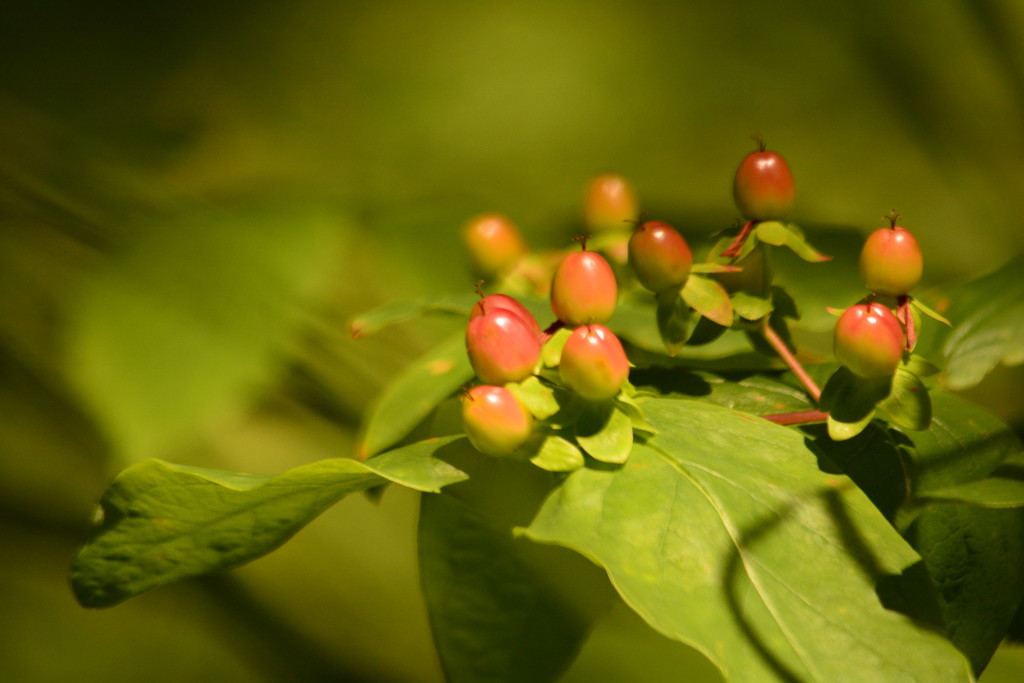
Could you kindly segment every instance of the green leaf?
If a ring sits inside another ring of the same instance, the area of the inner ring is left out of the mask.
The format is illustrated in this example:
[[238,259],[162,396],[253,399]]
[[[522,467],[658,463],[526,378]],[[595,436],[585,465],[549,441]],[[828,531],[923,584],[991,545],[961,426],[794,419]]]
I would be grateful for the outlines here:
[[765,221],[757,224],[754,233],[759,241],[778,246],[786,246],[802,259],[808,262],[818,263],[831,260],[831,256],[826,256],[815,249],[806,239],[802,232],[797,226],[774,221]]
[[1024,507],[1024,481],[1018,478],[994,477],[944,489],[936,489],[917,497],[917,502],[956,502],[967,503],[983,507],[998,508],[1007,508]]
[[744,319],[754,321],[762,318],[772,312],[774,308],[772,299],[768,297],[758,297],[745,292],[736,292],[731,298],[733,307],[736,313]]
[[844,367],[840,367],[829,379],[822,391],[820,402],[821,409],[829,412],[828,428],[829,434],[834,440],[844,440],[856,436],[869,424],[875,413],[876,407],[891,391],[892,378],[888,377],[870,379],[862,378]]
[[553,389],[545,384],[537,376],[531,376],[519,383],[511,383],[506,386],[536,419],[545,420],[557,413],[560,408]]
[[443,342],[414,363],[389,385],[368,411],[357,447],[358,456],[363,459],[374,455],[397,443],[406,436],[437,406],[461,387],[472,380],[474,373],[465,349],[464,333],[460,331]]
[[692,324],[693,315],[683,299],[679,290],[672,290],[660,292],[657,296],[656,316],[660,335],[670,356],[675,356],[684,345],[689,335]]
[[660,633],[696,647],[714,662],[730,681],[876,681],[881,680],[972,681],[966,661],[946,639],[900,614],[883,609],[874,590],[877,579],[912,564],[918,557],[855,486],[842,476],[821,472],[801,433],[725,409],[689,400],[644,400],[644,411],[659,433],[644,444],[635,445],[629,462],[614,471],[582,469],[571,474],[559,489],[550,495],[526,533],[533,540],[570,547],[603,566],[627,603]]
[[[971,503],[932,503],[907,511],[911,522],[904,534],[923,558],[946,630],[953,642],[969,656],[976,672],[980,672],[1000,643],[1024,594],[1024,509],[990,509]],[[1020,467],[1015,461],[1023,447],[1007,425],[974,404],[938,391],[933,396],[933,417],[931,429],[906,433],[914,448],[908,449],[914,481],[914,505],[929,501],[930,496],[978,482],[974,494],[987,492],[989,478],[1004,471],[1019,480]]]
[[708,278],[699,276],[690,276],[682,290],[682,297],[688,305],[702,315],[720,325],[727,327],[732,325],[733,319],[733,311],[731,302],[727,291],[717,282]]
[[509,529],[498,527],[451,496],[423,496],[420,501],[419,538],[420,573],[434,637],[447,682],[454,683],[540,683],[557,680],[572,661],[581,646],[589,626],[589,619],[549,586],[548,579],[524,561]]
[[951,326],[950,321],[943,316],[926,305],[916,298],[911,297],[910,302],[911,306],[916,309],[921,313],[931,318],[948,326]]
[[541,360],[544,367],[553,368],[559,366],[562,351],[566,342],[571,335],[572,329],[566,327],[562,327],[555,332],[542,348],[541,356]]
[[691,273],[705,274],[720,273],[727,273],[738,272],[742,270],[741,268],[736,266],[722,263],[705,262],[703,263],[694,263],[691,268]]
[[898,367],[893,379],[891,392],[878,406],[881,416],[895,425],[912,430],[922,430],[927,428],[931,420],[931,402],[928,389],[917,375],[903,367]]
[[542,469],[553,472],[569,472],[585,465],[585,457],[578,447],[558,435],[547,435],[541,443],[537,453],[530,458],[530,462]]
[[280,373],[280,356],[294,340],[304,317],[324,294],[340,247],[339,217],[327,213],[286,211],[269,206],[241,214],[197,211],[171,224],[140,232],[141,238],[91,274],[69,312],[67,370],[122,457],[134,460],[165,454],[212,427],[218,420],[244,407]]
[[350,332],[354,338],[362,338],[375,333],[389,326],[414,319],[428,312],[443,312],[467,316],[473,305],[479,298],[477,294],[465,293],[441,298],[394,302],[357,316],[350,322]]
[[576,424],[576,440],[585,452],[599,461],[616,464],[625,462],[629,457],[633,443],[633,422],[629,416],[611,401],[598,404],[588,404]]
[[956,325],[945,341],[943,352],[948,360],[944,382],[950,390],[963,390],[974,386],[1001,363],[1010,366],[1024,363],[1024,278],[1020,275],[1024,267],[1024,255],[1019,255],[995,272],[948,292],[949,305],[948,316]]
[[126,468],[106,491],[100,503],[101,517],[92,537],[74,561],[71,578],[76,597],[84,607],[107,607],[169,582],[231,568],[261,556],[277,548],[318,515],[346,495],[392,481],[422,491],[433,491],[466,478],[462,472],[434,457],[435,453],[459,437],[423,441],[382,455],[367,463],[342,458],[319,461],[275,476],[226,472],[178,465],[151,459]]

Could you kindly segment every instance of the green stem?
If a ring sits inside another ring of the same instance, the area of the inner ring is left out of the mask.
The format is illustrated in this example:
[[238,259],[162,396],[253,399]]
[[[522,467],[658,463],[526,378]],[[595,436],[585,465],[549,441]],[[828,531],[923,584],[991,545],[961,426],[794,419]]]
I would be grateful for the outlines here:
[[761,327],[761,332],[767,341],[803,385],[816,404],[820,400],[821,390],[774,329],[766,322]]

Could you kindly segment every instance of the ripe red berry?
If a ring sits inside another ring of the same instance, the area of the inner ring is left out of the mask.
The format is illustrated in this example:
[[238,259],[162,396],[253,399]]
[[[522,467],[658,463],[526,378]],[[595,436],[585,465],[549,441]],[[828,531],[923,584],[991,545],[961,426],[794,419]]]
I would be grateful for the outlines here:
[[860,256],[860,272],[866,287],[874,293],[889,296],[902,296],[908,294],[920,281],[923,269],[923,256],[916,238],[904,227],[895,225],[899,215],[892,211],[889,216],[891,227],[878,229],[869,236],[865,243]]
[[645,288],[654,292],[659,292],[683,285],[688,278],[693,262],[692,253],[685,239],[668,224],[656,221],[648,221],[639,225],[631,237],[628,246],[629,262],[638,280]]
[[488,384],[501,384],[520,381],[531,375],[540,355],[541,343],[538,337],[516,313],[503,309],[494,309],[470,320],[466,333],[466,345],[470,361],[479,379]]
[[837,361],[859,376],[866,378],[876,378],[890,376],[894,373],[901,359],[904,346],[904,332],[896,316],[882,304],[875,302],[853,305],[843,313],[836,325],[834,340],[834,351]]
[[741,162],[735,173],[733,191],[735,202],[740,212],[747,220],[756,221],[779,220],[791,209],[794,200],[795,190],[792,173],[786,161],[777,152],[765,150],[764,141],[759,139],[760,149],[747,155]]
[[632,186],[623,176],[615,174],[602,174],[593,179],[588,188],[585,201],[585,219],[588,229],[597,232],[616,230],[623,230],[629,227],[628,222],[636,220],[638,214],[637,201]]
[[482,276],[491,277],[509,268],[519,261],[527,253],[527,247],[515,225],[506,217],[500,214],[490,213],[476,216],[467,223],[463,230],[463,239],[474,267]]
[[598,324],[580,326],[573,331],[564,345],[559,366],[562,382],[581,397],[596,401],[610,399],[616,395],[629,374],[629,363],[620,340],[607,328]]
[[498,386],[481,385],[474,388],[462,396],[462,412],[464,428],[470,441],[476,449],[487,455],[498,457],[512,455],[529,440],[533,427],[533,418],[508,389]]
[[496,293],[484,296],[473,305],[470,314],[470,320],[483,315],[487,312],[501,309],[516,314],[536,336],[540,337],[542,331],[535,317],[517,300],[513,297],[505,294]]
[[553,312],[565,324],[575,326],[596,322],[601,323],[610,319],[615,309],[617,298],[617,285],[614,273],[607,261],[598,253],[584,250],[568,254],[559,264],[553,276],[550,301]]

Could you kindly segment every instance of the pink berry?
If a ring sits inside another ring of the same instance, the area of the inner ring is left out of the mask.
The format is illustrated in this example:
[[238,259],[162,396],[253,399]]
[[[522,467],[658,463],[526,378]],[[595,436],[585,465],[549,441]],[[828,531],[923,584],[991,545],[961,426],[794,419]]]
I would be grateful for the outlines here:
[[536,336],[540,336],[542,331],[538,322],[529,310],[513,297],[505,294],[497,293],[484,296],[474,304],[469,315],[471,320],[492,311],[501,309],[516,314]]
[[600,175],[593,179],[589,185],[585,201],[585,219],[587,227],[595,233],[625,229],[629,227],[628,222],[636,220],[638,213],[637,200],[631,185],[623,176],[609,173]]
[[567,339],[561,355],[559,367],[562,382],[581,397],[595,401],[610,399],[616,395],[629,374],[629,363],[620,340],[607,328],[597,323],[576,328]]
[[527,253],[527,247],[515,225],[506,217],[500,214],[489,213],[476,216],[467,223],[463,230],[463,240],[475,269],[483,276],[491,277],[504,271],[517,263]]
[[516,313],[503,309],[495,309],[470,320],[466,334],[466,344],[470,361],[478,377],[485,383],[498,385],[522,380],[531,375],[540,357],[541,343],[538,337]]
[[795,186],[791,170],[783,157],[776,152],[765,150],[764,141],[759,139],[760,149],[747,155],[741,162],[735,173],[733,191],[735,202],[741,214],[747,219],[753,221],[777,220],[785,216],[791,208],[795,198]]
[[615,309],[617,298],[617,285],[614,273],[607,261],[598,253],[584,250],[584,251],[571,253],[564,257],[557,268],[553,277],[551,292],[551,307],[557,318],[567,325],[576,326],[593,322],[602,323],[610,319]]
[[489,456],[500,457],[512,455],[528,441],[532,433],[533,425],[533,418],[508,389],[500,386],[483,385],[474,387],[462,397],[462,412],[464,428],[470,441],[477,450]]
[[639,225],[631,237],[628,244],[629,263],[642,286],[651,291],[658,292],[682,286],[688,278],[693,262],[692,253],[686,241],[676,230],[666,223],[655,221],[648,221]]
[[837,361],[859,376],[866,378],[877,378],[891,376],[895,371],[902,357],[904,345],[904,332],[897,318],[886,306],[876,302],[857,304],[847,309],[837,322],[834,339],[834,351]]
[[923,269],[923,256],[919,245],[913,234],[901,226],[895,225],[899,215],[894,212],[889,215],[892,225],[888,228],[881,228],[873,232],[866,241],[861,253],[859,263],[861,276],[867,288],[877,294],[888,296],[902,296],[908,294],[921,280]]

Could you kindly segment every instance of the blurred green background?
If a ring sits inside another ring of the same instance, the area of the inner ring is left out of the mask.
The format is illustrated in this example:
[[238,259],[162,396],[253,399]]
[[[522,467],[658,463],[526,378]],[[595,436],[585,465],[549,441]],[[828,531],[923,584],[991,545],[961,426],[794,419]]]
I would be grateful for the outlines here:
[[[599,171],[618,170],[633,179],[645,209],[685,231],[709,232],[732,224],[731,176],[756,130],[788,158],[799,186],[794,222],[875,229],[895,206],[927,252],[926,284],[941,284],[991,271],[1024,249],[1020,210],[1024,188],[1024,4],[1011,0],[699,2],[585,1],[539,2],[272,2],[39,2],[5,4],[0,30],[0,636],[0,679],[14,681],[341,680],[439,682],[415,568],[415,494],[390,489],[379,503],[348,498],[269,557],[222,576],[166,587],[106,612],[79,609],[67,586],[66,571],[108,479],[131,460],[153,456],[212,467],[268,473],[352,451],[360,416],[390,378],[452,325],[440,319],[405,325],[356,343],[347,333],[350,316],[392,299],[465,290],[471,285],[457,230],[475,211],[506,211],[537,247],[562,246],[573,231],[586,181]],[[716,680],[711,667],[685,648],[654,635],[621,606],[604,619],[567,681]],[[1022,429],[1021,370],[1000,371],[971,395]],[[1022,651],[1006,647],[983,678],[995,682],[1024,678]]]

